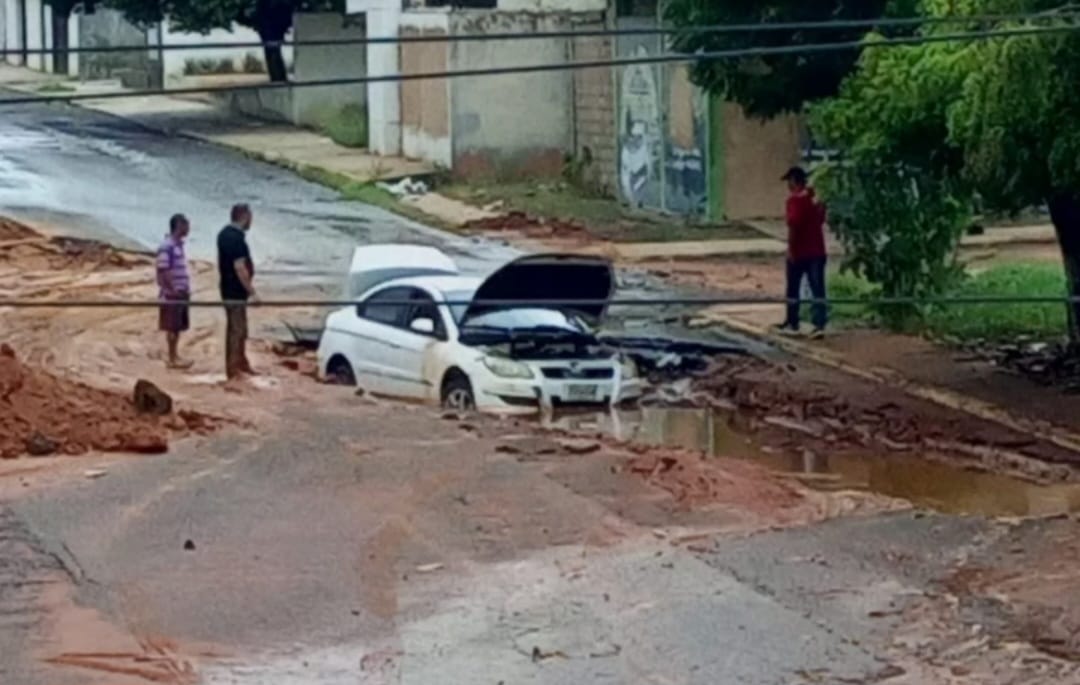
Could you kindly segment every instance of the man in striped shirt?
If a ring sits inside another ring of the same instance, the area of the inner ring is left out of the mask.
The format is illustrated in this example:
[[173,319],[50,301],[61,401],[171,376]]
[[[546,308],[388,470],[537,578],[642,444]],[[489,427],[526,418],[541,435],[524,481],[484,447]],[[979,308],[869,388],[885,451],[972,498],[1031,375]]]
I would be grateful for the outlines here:
[[159,329],[165,332],[168,350],[167,364],[170,368],[181,369],[190,368],[193,362],[179,358],[178,347],[180,334],[190,328],[188,300],[190,300],[191,285],[186,256],[184,250],[184,242],[190,230],[189,222],[183,214],[176,214],[169,219],[169,233],[157,251],[156,265],[160,304],[159,313]]

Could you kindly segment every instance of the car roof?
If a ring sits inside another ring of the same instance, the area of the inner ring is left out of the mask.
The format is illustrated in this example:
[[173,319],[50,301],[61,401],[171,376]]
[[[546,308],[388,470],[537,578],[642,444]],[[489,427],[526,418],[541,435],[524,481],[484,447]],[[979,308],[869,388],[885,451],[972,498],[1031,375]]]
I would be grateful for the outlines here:
[[476,277],[444,275],[432,275],[430,276],[415,276],[395,279],[381,283],[377,286],[378,290],[393,287],[400,287],[404,286],[417,287],[439,294],[451,292],[468,291],[471,295],[484,280]]

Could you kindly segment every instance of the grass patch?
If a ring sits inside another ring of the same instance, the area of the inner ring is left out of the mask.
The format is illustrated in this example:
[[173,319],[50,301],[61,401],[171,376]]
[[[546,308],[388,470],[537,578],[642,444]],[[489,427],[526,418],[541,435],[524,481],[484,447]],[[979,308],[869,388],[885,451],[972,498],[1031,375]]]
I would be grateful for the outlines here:
[[36,90],[40,93],[71,93],[76,91],[77,89],[67,84],[55,82],[41,85]]
[[320,130],[335,142],[346,147],[361,148],[368,147],[368,120],[366,108],[359,105],[347,105],[326,114],[320,118]]
[[337,190],[344,200],[355,201],[375,206],[426,225],[433,226],[452,232],[457,228],[428,214],[408,203],[400,201],[396,196],[372,183],[360,183],[344,175],[313,166],[300,165],[288,167],[295,173],[306,180]]
[[691,223],[680,219],[651,216],[629,210],[616,200],[584,192],[565,182],[493,182],[486,184],[454,183],[438,187],[439,193],[482,208],[499,202],[503,211],[522,211],[532,216],[578,222],[588,227],[591,234],[598,238],[621,242],[662,242],[703,240],[762,238],[761,233],[743,226],[700,223]]
[[[932,307],[926,316],[925,323],[928,331],[936,337],[957,339],[963,341],[982,339],[991,340],[1013,339],[1020,336],[1041,339],[1060,338],[1066,331],[1067,322],[1065,305],[1061,303],[1046,304],[989,304],[940,306]],[[1067,292],[1062,268],[1058,265],[1037,263],[1006,263],[972,274],[948,294],[959,297],[994,296],[1044,296],[1061,297]]]
[[[1023,338],[1047,340],[1060,338],[1066,332],[1066,311],[1063,303],[1043,304],[966,304],[928,306],[917,332],[948,342],[1001,341]],[[1038,296],[1058,297],[1066,294],[1066,286],[1061,267],[1055,264],[1018,262],[995,265],[969,274],[944,295],[954,297],[974,297],[997,296],[1007,297]],[[828,285],[829,298],[869,298],[875,295],[876,289],[861,278],[850,274],[830,273]],[[831,317],[840,325],[877,325],[877,318],[871,308],[863,305],[836,305],[831,308]]]

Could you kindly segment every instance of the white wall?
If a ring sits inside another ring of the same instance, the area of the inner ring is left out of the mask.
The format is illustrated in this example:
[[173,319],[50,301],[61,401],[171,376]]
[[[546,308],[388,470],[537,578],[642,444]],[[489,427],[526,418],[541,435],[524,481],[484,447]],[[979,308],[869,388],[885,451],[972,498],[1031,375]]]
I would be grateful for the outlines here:
[[[223,48],[192,50],[165,50],[164,55],[164,72],[166,82],[176,80],[183,76],[185,64],[188,60],[211,60],[218,62],[227,59],[233,61],[237,71],[241,71],[246,54],[251,54],[263,61],[263,51],[260,46],[249,48]],[[258,43],[260,39],[256,31],[235,24],[231,30],[216,29],[206,34],[180,32],[172,30],[166,23],[162,31],[161,42],[163,46],[182,45],[196,45],[202,43],[218,43],[231,42]],[[293,48],[287,45],[282,51],[286,62],[291,63],[293,59]],[[149,35],[151,45],[157,45],[157,32],[153,29]]]
[[[369,146],[372,152],[385,155],[397,155],[401,153],[401,117],[399,84],[394,82],[367,83],[367,98],[369,129]],[[364,13],[366,19],[367,35],[371,37],[392,37],[398,35],[402,4],[401,0],[346,0],[346,14]],[[393,74],[399,71],[399,46],[392,44],[367,44],[367,68],[371,74]]]
[[[27,48],[32,50],[44,48],[42,37],[42,0],[26,0]],[[27,67],[38,70],[43,70],[45,62],[42,54],[30,54],[27,60]]]
[[[21,23],[19,3],[18,0],[4,0],[4,25],[5,49],[16,49],[20,47],[20,27]],[[21,55],[7,54],[6,61],[10,64],[22,64]]]
[[[78,12],[74,12],[69,16],[68,29],[68,39],[70,48],[78,48],[80,45],[79,24],[81,16]],[[80,53],[74,52],[68,53],[68,76],[77,77],[79,73],[79,61]]]

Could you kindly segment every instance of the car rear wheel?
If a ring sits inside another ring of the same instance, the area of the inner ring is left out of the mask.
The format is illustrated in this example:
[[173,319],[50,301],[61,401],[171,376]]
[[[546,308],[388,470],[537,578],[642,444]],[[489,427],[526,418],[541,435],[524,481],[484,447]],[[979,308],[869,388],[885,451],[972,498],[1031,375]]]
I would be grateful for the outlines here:
[[339,385],[354,386],[357,384],[355,374],[349,362],[342,357],[338,356],[330,360],[327,369],[327,378],[331,383]]
[[442,392],[442,404],[444,408],[459,411],[470,411],[475,409],[475,399],[470,381],[465,375],[459,372],[451,374],[444,382]]

